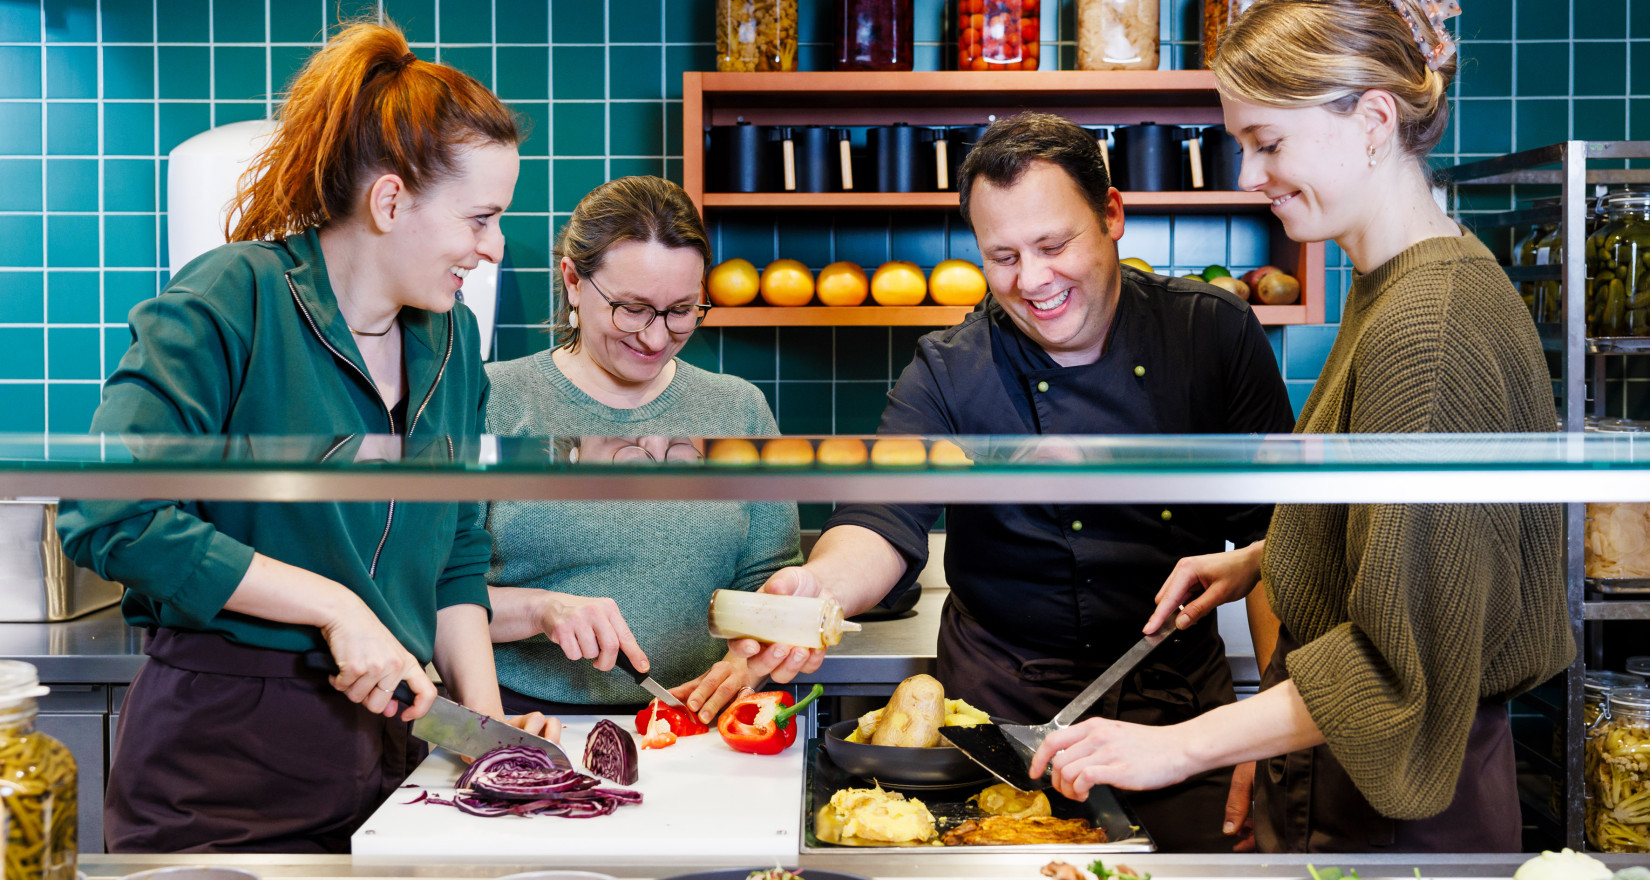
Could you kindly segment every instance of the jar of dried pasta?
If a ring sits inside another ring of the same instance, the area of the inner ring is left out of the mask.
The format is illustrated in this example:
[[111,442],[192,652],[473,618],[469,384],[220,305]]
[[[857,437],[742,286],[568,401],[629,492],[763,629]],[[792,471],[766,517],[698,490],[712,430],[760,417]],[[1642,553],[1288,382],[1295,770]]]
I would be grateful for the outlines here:
[[1650,853],[1650,687],[1616,688],[1610,692],[1596,723],[1589,728],[1586,744],[1586,778],[1589,798],[1586,809],[1585,822],[1589,839],[1594,848],[1604,852],[1631,853]]
[[1159,21],[1160,17],[1159,3],[1154,0],[1078,0],[1077,12],[1078,34],[1078,68],[1084,70],[1157,69],[1160,49]]
[[715,0],[715,12],[717,61],[719,71],[747,72],[756,71],[795,71],[797,64],[798,36],[797,0]]
[[34,666],[17,661],[0,661],[0,835],[5,841],[5,880],[75,880],[77,868],[77,772],[73,756],[63,744],[35,730],[37,699],[48,691],[40,686]]

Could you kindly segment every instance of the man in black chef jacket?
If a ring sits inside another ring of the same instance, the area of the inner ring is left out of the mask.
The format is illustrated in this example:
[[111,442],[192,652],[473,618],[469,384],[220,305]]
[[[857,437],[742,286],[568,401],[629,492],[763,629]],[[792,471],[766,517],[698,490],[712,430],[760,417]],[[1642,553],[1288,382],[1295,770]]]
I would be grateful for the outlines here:
[[[958,178],[962,212],[975,233],[992,293],[985,306],[954,327],[927,334],[892,391],[878,433],[904,435],[1275,433],[1291,431],[1294,418],[1270,344],[1246,302],[1202,282],[1146,274],[1119,264],[1117,241],[1124,232],[1123,208],[1092,135],[1056,115],[1024,114],[994,123],[970,153]],[[1242,547],[1264,535],[1271,507],[1056,504],[1052,505],[950,505],[946,513],[945,571],[951,590],[940,625],[937,673],[948,695],[1019,722],[1045,722],[1139,638],[1155,595],[1180,557],[1221,551],[1227,539]],[[832,595],[852,615],[910,588],[927,561],[927,533],[942,512],[941,505],[853,505],[838,507],[805,566],[780,570],[763,588],[772,592]],[[1158,649],[1090,712],[1154,726],[1172,724],[1235,699],[1230,671],[1212,614]],[[1232,771],[1223,769],[1160,791],[1128,794],[1143,823],[1166,851],[1219,851],[1233,845],[1222,833]],[[817,665],[821,654],[795,649],[777,679]],[[1233,793],[1247,803],[1245,784]]]

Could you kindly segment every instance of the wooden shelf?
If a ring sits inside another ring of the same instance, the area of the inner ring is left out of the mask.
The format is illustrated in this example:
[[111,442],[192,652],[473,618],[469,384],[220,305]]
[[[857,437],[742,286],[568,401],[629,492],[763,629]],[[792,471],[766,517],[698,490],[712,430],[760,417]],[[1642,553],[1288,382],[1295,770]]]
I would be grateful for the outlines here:
[[950,326],[959,323],[974,309],[969,306],[955,307],[930,305],[902,307],[872,305],[851,307],[806,306],[798,307],[745,306],[712,308],[702,326],[709,327],[764,326]]
[[[704,193],[701,204],[706,208],[782,210],[822,209],[925,210],[957,208],[959,199],[955,192],[886,193],[880,192],[841,192],[819,193],[776,192],[772,193]],[[1262,193],[1214,191],[1177,191],[1173,192],[1123,192],[1122,197],[1126,211],[1148,213],[1207,213],[1264,211],[1271,203]]]
[[[915,326],[938,327],[956,325],[973,311],[973,307],[956,307],[929,305],[906,307],[869,306],[833,307],[812,305],[799,307],[747,306],[713,308],[701,326],[708,327],[794,326]],[[1305,305],[1282,306],[1254,305],[1253,309],[1260,323],[1267,326],[1311,323],[1308,309]]]

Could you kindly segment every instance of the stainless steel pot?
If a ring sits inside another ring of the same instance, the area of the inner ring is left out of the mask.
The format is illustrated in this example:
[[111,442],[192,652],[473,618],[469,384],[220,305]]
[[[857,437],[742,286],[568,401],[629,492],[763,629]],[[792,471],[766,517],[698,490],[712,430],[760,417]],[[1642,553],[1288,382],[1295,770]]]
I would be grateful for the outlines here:
[[123,588],[71,563],[64,554],[56,527],[57,499],[0,499],[0,622],[48,622],[70,619],[110,606],[120,600]]

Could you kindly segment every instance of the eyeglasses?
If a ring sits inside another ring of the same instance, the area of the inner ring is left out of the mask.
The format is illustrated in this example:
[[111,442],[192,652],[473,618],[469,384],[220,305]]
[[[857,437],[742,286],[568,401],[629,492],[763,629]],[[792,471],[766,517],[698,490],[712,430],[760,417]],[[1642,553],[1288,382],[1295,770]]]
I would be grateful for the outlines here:
[[663,316],[668,332],[683,335],[693,332],[703,320],[712,306],[704,303],[674,306],[668,309],[658,309],[648,304],[635,302],[616,302],[605,294],[590,276],[585,276],[590,285],[612,307],[612,321],[616,329],[626,333],[638,333],[648,328],[658,318]]

